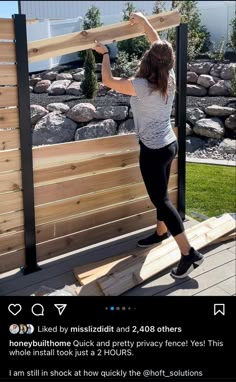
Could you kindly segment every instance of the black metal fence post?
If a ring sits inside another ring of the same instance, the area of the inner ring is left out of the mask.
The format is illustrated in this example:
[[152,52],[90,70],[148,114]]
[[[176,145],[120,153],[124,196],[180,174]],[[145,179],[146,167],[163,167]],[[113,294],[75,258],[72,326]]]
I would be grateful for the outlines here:
[[185,180],[186,174],[186,99],[187,65],[187,24],[181,23],[176,29],[176,88],[177,88],[175,104],[175,124],[178,128],[178,142],[179,146],[178,159],[178,211],[180,215],[183,220],[185,219],[185,190],[186,184]]
[[32,142],[30,114],[29,78],[28,77],[28,57],[27,46],[26,23],[26,19],[25,15],[16,15],[18,14],[12,16],[14,21],[15,33],[16,59],[18,94],[18,105],[20,129],[21,154],[22,172],[23,201],[24,219],[24,230],[25,252],[25,266],[21,268],[22,272],[26,274],[34,272],[40,269],[37,264],[36,247],[35,221],[34,198],[33,168],[32,149]]

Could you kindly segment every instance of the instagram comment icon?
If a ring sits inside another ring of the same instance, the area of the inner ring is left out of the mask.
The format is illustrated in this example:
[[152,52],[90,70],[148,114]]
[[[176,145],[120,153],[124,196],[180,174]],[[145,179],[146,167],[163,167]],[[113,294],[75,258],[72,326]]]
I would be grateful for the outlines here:
[[12,324],[11,326],[10,324],[9,331],[11,334],[18,334],[20,329],[19,327],[20,326],[16,324]]
[[27,330],[26,334],[32,334],[34,331],[34,326],[31,324],[27,324],[26,327],[27,325]]

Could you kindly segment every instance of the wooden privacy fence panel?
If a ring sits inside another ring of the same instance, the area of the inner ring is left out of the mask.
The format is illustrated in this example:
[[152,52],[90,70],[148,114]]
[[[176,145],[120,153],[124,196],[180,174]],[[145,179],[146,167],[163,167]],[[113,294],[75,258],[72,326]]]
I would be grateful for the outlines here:
[[[18,248],[24,249],[23,206],[22,188],[21,157],[20,152],[21,144],[20,140],[18,100],[16,50],[14,23],[14,19],[0,19],[0,121],[0,270],[7,270],[15,267],[24,265],[24,256],[15,257],[13,263],[9,257],[8,252]],[[15,235],[18,230],[20,235]]]
[[[33,149],[35,190],[36,231],[38,259],[50,257],[105,240],[155,224],[156,216],[154,207],[150,201],[143,183],[138,163],[139,153],[139,146],[133,133],[128,135],[110,137],[36,148]],[[177,183],[178,179],[176,158],[172,165],[169,187],[171,198],[176,206],[177,200]],[[71,169],[67,173],[66,169]]]

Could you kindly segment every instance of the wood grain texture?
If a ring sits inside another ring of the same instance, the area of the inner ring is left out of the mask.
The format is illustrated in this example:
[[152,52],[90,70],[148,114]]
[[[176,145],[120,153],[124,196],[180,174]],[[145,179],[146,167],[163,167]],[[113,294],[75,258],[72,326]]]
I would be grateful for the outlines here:
[[[12,251],[24,248],[24,231],[20,231],[18,232],[10,233],[2,235],[0,235],[0,255],[5,254]],[[0,258],[1,260],[1,256]]]
[[108,239],[117,237],[124,234],[149,226],[154,224],[156,217],[155,211],[148,211],[148,212],[138,215],[133,216],[114,222],[98,227],[92,228],[92,229],[69,235],[43,243],[37,245],[38,260],[41,261],[59,255],[103,241]]
[[[28,44],[28,52],[29,62],[33,62],[70,53],[77,52],[83,50],[94,48],[94,39],[104,44],[112,43],[113,40],[120,41],[144,35],[144,30],[142,26],[138,24],[131,26],[129,22],[122,22],[116,24],[104,26],[80,32],[72,33],[47,39],[35,41]],[[165,30],[171,27],[172,28],[180,24],[180,13],[176,10],[169,12],[164,12],[158,15],[150,16],[147,17],[149,21],[156,30]]]
[[11,213],[1,214],[0,215],[0,234],[2,234],[14,231],[18,231],[23,230],[23,226],[24,222],[23,217],[23,210],[19,211],[15,211]]
[[87,160],[90,158],[94,158],[111,154],[121,153],[130,150],[138,150],[138,144],[134,134],[128,134],[128,135],[108,137],[67,143],[43,146],[44,147],[33,147],[33,159],[34,169],[40,168],[48,166],[49,167],[54,164],[70,163],[72,161]]
[[13,19],[1,18],[0,19],[0,40],[14,40],[15,38],[14,26],[14,22]]
[[7,213],[22,210],[23,208],[23,202],[22,195],[22,191],[16,191],[14,192],[4,193],[0,195],[0,209],[1,213]]
[[[149,197],[145,197],[134,201],[121,203],[114,206],[109,207],[105,207],[102,209],[88,213],[78,215],[72,217],[68,219],[55,221],[47,224],[38,225],[36,228],[37,243],[50,240],[59,237],[91,228],[111,222],[126,218],[127,217],[139,214],[154,209]],[[172,199],[177,199],[177,196],[172,195]]]
[[21,250],[10,252],[9,252],[6,254],[0,255],[0,273],[8,272],[9,271],[13,269],[19,268],[24,265],[25,265],[25,253],[24,249],[19,249]]
[[6,192],[15,191],[22,189],[22,176],[21,171],[16,171],[12,172],[0,173],[0,193]]
[[16,65],[1,65],[0,63],[0,85],[17,85],[17,78]]
[[20,148],[20,136],[19,129],[14,129],[16,130],[0,130],[0,151],[15,149]]
[[15,43],[11,42],[0,42],[0,61],[1,63],[6,62],[6,63],[15,62],[16,60]]
[[18,101],[17,88],[15,87],[0,87],[0,107],[5,107],[16,106],[18,105]]
[[0,108],[0,123],[1,129],[18,128],[19,128],[19,113],[17,108],[13,108],[7,109],[2,108],[1,110]]
[[11,150],[7,151],[0,151],[0,173],[7,171],[21,170],[21,160],[20,151],[18,150]]
[[96,159],[78,160],[71,161],[67,163],[61,164],[55,164],[50,167],[48,166],[34,169],[34,176],[35,186],[39,183],[56,180],[59,178],[65,178],[75,176],[82,176],[86,174],[94,174],[104,172],[110,169],[114,169],[125,168],[132,165],[136,164],[138,161],[139,152],[135,150],[136,151],[122,152],[123,153],[114,154],[98,157]]

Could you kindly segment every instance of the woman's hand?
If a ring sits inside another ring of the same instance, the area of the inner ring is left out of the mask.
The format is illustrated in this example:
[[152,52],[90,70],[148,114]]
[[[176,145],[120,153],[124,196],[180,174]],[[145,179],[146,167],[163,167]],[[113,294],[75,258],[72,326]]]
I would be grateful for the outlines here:
[[130,18],[129,20],[131,25],[137,24],[141,24],[145,23],[146,19],[146,17],[140,12],[133,12],[130,14]]
[[104,53],[108,52],[108,50],[106,46],[100,43],[95,40],[96,45],[95,46],[95,47],[91,49],[95,50],[97,53],[101,54],[105,54]]

